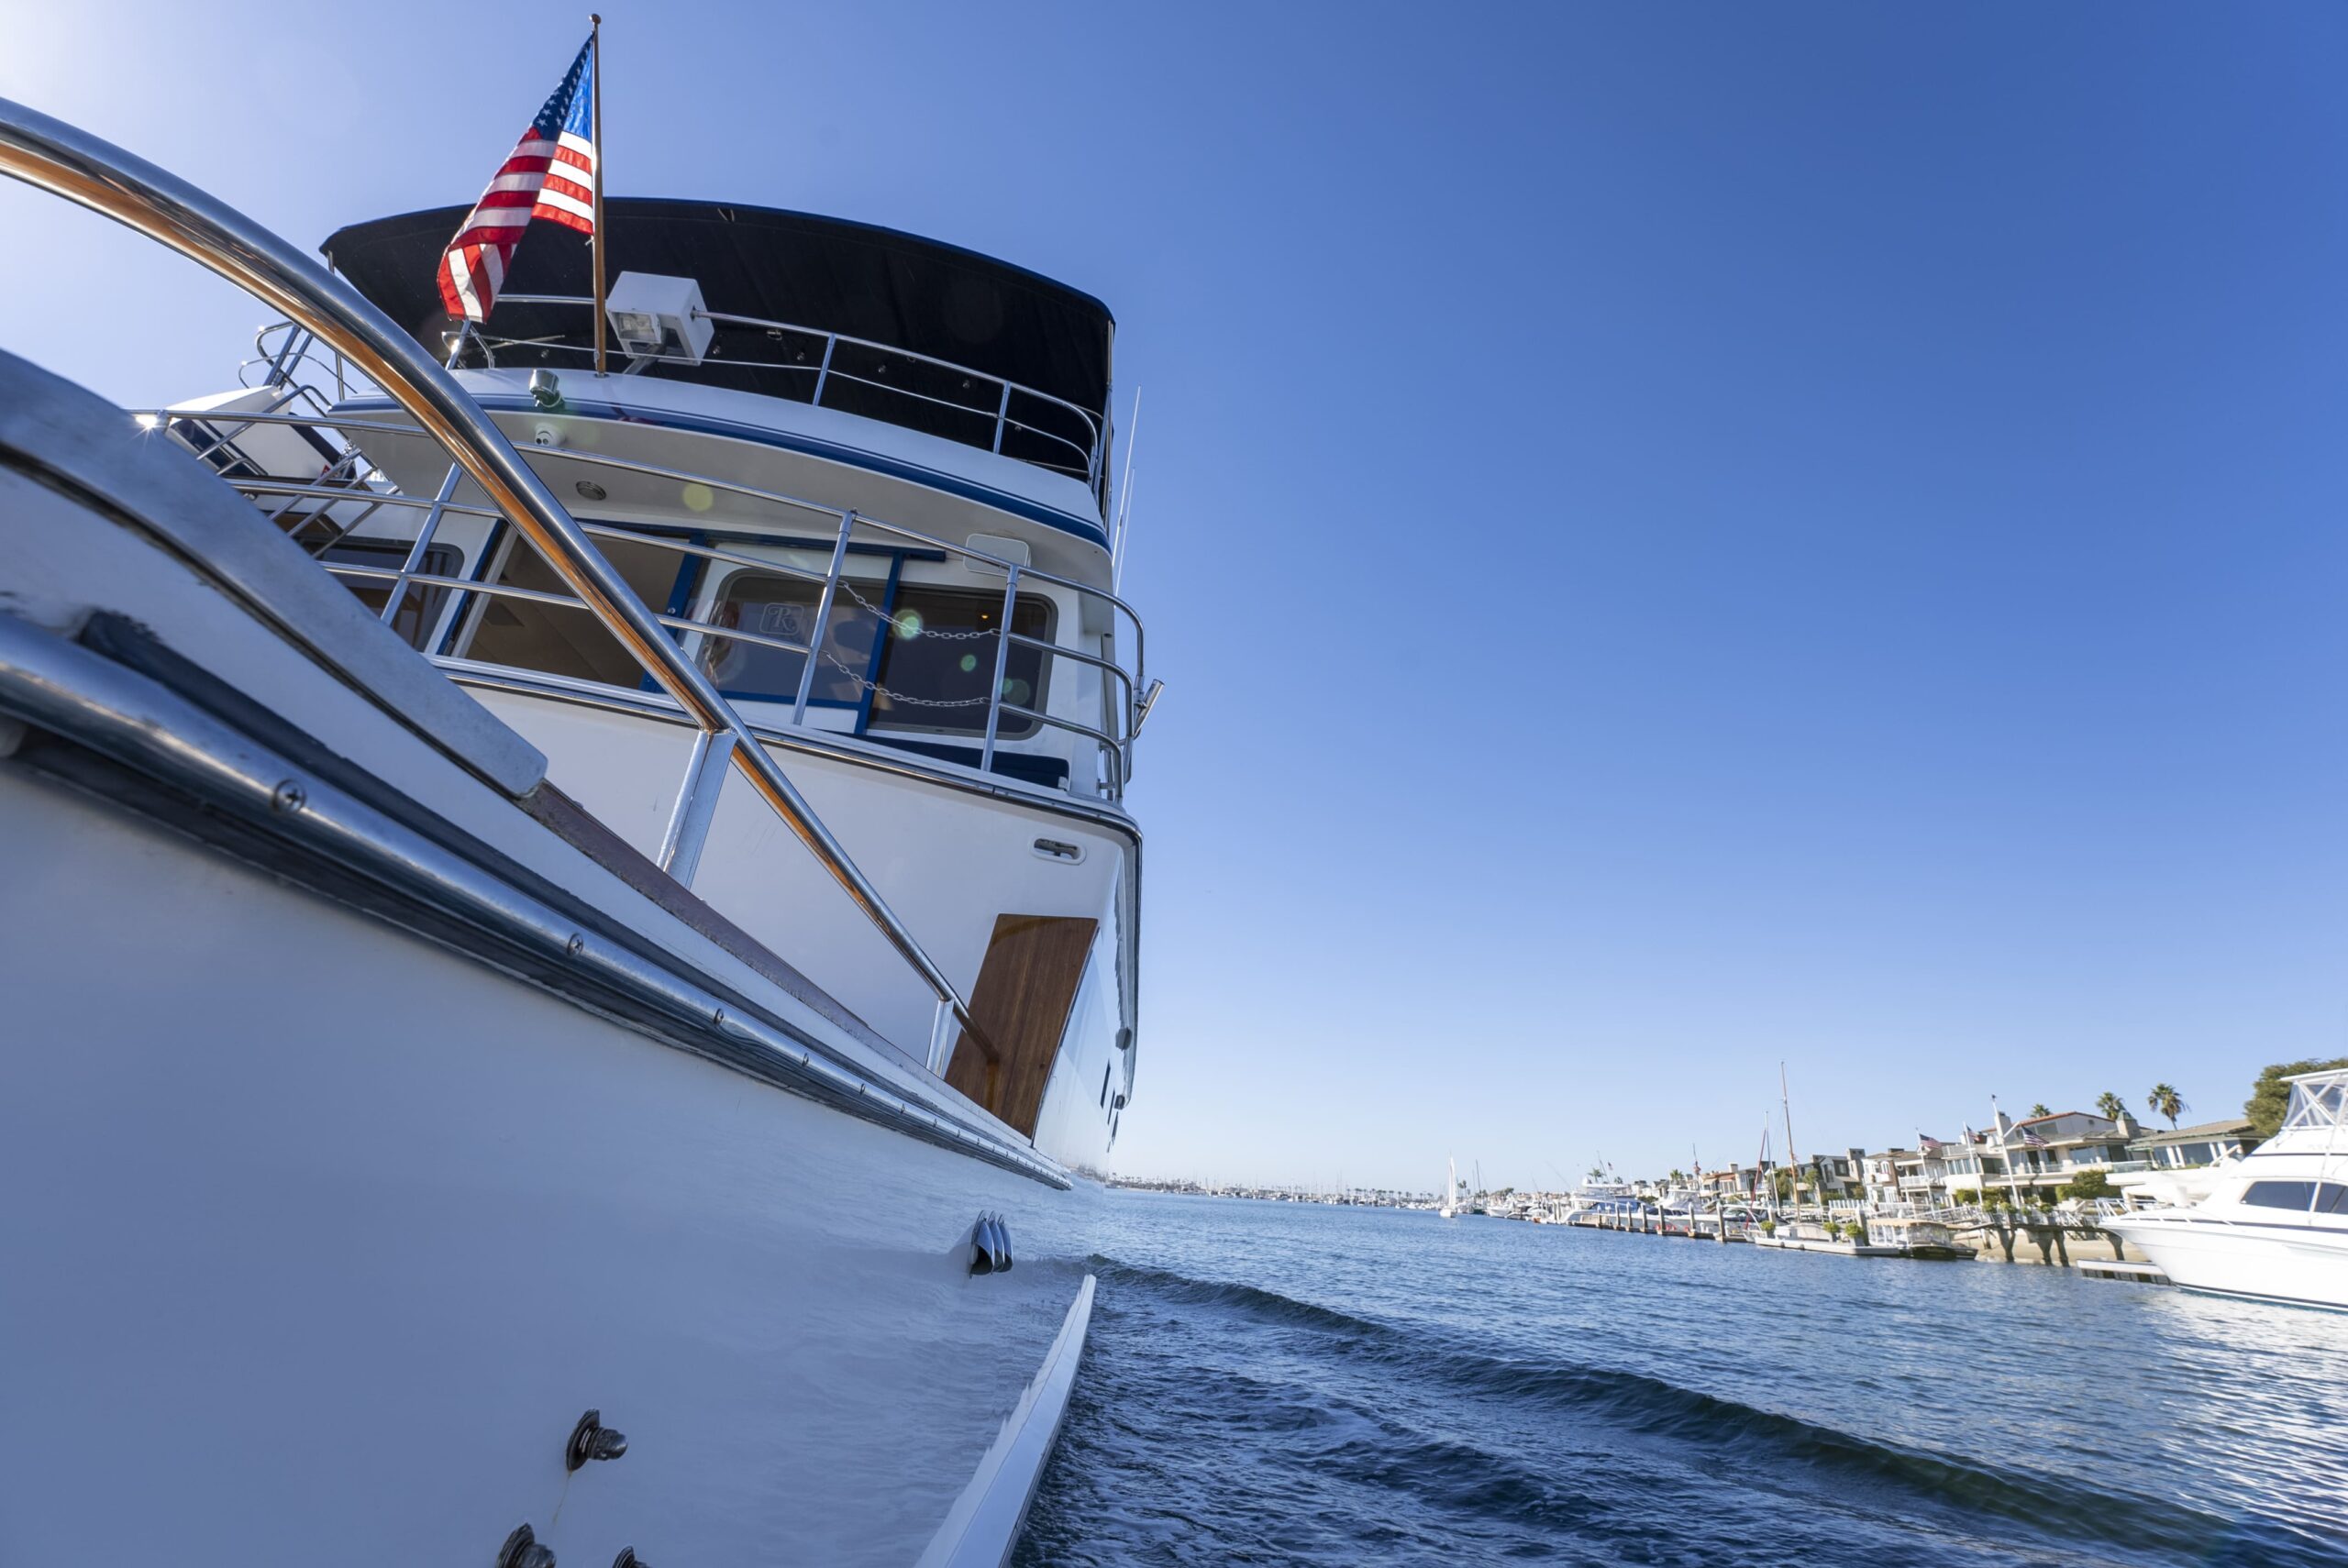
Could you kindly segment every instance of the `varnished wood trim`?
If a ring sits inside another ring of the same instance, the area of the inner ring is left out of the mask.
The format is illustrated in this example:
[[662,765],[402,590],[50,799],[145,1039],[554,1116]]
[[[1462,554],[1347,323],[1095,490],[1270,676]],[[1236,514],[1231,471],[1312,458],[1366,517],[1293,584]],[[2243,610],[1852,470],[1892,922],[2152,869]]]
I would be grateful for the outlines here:
[[989,1051],[967,1031],[959,1036],[946,1074],[947,1082],[1019,1132],[1033,1137],[1042,1100],[1099,923],[1093,918],[1005,914],[998,916],[970,1004],[976,1022],[996,1049]]

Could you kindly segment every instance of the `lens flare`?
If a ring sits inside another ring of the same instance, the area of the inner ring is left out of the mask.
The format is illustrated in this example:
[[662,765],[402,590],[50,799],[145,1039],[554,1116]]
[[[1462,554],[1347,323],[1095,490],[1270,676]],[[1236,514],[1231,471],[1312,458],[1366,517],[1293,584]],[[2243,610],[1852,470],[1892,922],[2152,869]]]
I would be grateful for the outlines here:
[[682,488],[681,500],[686,508],[697,513],[709,512],[714,502],[714,493],[709,487],[698,482],[688,482]]

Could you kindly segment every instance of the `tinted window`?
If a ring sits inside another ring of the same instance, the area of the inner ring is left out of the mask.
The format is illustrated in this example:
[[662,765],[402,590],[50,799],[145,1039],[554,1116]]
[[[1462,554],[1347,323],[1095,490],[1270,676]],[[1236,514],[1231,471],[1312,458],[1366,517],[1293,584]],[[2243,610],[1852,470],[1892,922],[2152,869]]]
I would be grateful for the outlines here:
[[[470,646],[461,651],[473,659],[627,688],[638,687],[646,679],[642,667],[586,608],[502,596],[482,596]],[[668,602],[680,571],[679,553],[648,544],[597,536],[593,543],[648,606],[658,610]],[[522,589],[570,596],[570,588],[526,542],[517,540],[493,580]]]
[[[1001,593],[901,583],[892,602],[880,582],[845,580],[832,608],[811,694],[814,700],[852,705],[871,694],[870,727],[976,735],[984,734],[1002,602]],[[820,583],[779,574],[743,571],[727,580],[710,618],[719,625],[792,641],[806,642],[821,591]],[[702,656],[714,679],[728,695],[788,699],[796,694],[804,656],[737,639],[708,638]],[[1041,710],[1046,657],[1040,649],[1013,644],[1004,668],[1003,694],[1010,703]],[[1043,642],[1051,636],[1051,605],[1040,597],[1021,597],[1014,607],[1014,632]],[[997,732],[1003,739],[1029,736],[1040,728],[1038,722],[1006,712]]]
[[[413,646],[422,648],[432,629],[437,624],[451,591],[443,588],[410,585],[404,594],[401,607],[392,622],[393,629]],[[403,568],[412,547],[409,543],[371,539],[346,539],[328,546],[319,554],[320,560],[394,571]],[[435,543],[426,549],[418,569],[425,575],[448,577],[456,575],[460,556],[454,547]],[[391,583],[379,580],[345,577],[339,580],[371,610],[380,614],[389,595]]]
[[[848,705],[860,703],[880,628],[880,614],[866,606],[883,603],[885,589],[881,582],[848,579],[835,598],[810,694],[813,701]],[[782,574],[744,571],[725,580],[720,600],[707,617],[718,626],[798,643],[809,642],[822,583]],[[795,701],[805,656],[739,639],[710,637],[703,640],[702,660],[715,682],[729,696]]]
[[2328,1182],[2267,1180],[2253,1182],[2243,1196],[2245,1205],[2301,1211],[2348,1213],[2348,1185]]
[[[871,722],[876,728],[983,734],[998,645],[995,634],[1002,619],[1002,594],[906,584],[900,590],[882,652]],[[1006,661],[1002,693],[1008,703],[1042,711],[1046,657],[1040,649],[1013,643]],[[1021,597],[1013,606],[1013,632],[1047,642],[1051,636],[1050,604],[1041,598]],[[997,732],[1005,738],[1034,734],[1038,722],[1005,712]]]

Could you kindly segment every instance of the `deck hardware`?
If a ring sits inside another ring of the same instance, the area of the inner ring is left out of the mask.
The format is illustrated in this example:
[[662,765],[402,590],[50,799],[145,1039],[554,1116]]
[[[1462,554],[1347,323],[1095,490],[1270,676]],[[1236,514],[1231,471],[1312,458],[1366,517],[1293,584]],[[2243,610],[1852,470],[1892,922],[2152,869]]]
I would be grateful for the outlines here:
[[1123,1026],[1118,1030],[1115,1038],[1115,1048],[1121,1052],[1130,1049],[1134,1042],[1134,1030],[1129,1026]]
[[570,937],[566,944],[566,950],[569,956],[577,957],[582,952],[584,944],[582,934],[574,932]]
[[534,403],[540,409],[551,411],[559,409],[563,404],[559,378],[554,371],[543,368],[532,370],[528,382],[528,391]]
[[590,1408],[582,1414],[567,1445],[565,1456],[567,1472],[576,1472],[591,1460],[603,1461],[615,1460],[626,1454],[627,1444],[625,1434],[601,1425],[599,1409]]
[[506,1540],[496,1560],[496,1568],[556,1568],[556,1556],[551,1549],[537,1541],[531,1526],[525,1523],[515,1528]]
[[1039,856],[1069,864],[1080,864],[1084,856],[1084,850],[1080,845],[1048,838],[1039,837],[1033,841],[1033,849]]
[[650,1568],[637,1554],[632,1546],[623,1547],[613,1562],[612,1568]]
[[608,491],[604,486],[591,480],[581,480],[575,482],[574,490],[583,499],[593,502],[600,502],[607,499]]
[[1009,1271],[1010,1264],[1006,1233],[1002,1230],[1000,1219],[991,1214],[982,1212],[972,1230],[972,1259],[969,1271],[973,1275]]
[[1135,705],[1130,734],[1137,737],[1163,690],[1165,683],[1162,679],[1152,679]]
[[713,1020],[714,1026],[723,1029],[728,1021],[725,1010],[721,1007],[714,1010]]
[[306,791],[297,780],[286,779],[275,787],[271,799],[271,809],[278,813],[289,815],[300,812],[306,803]]

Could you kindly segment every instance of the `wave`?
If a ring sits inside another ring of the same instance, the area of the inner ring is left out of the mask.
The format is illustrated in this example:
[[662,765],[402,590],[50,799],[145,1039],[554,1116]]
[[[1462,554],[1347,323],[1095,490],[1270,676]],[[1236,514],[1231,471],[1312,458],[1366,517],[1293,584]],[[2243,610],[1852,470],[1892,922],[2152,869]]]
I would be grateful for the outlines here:
[[1335,1332],[1364,1337],[1390,1336],[1398,1331],[1388,1325],[1242,1283],[1208,1280],[1145,1265],[1130,1264],[1095,1254],[1090,1261],[1107,1284],[1124,1282],[1143,1287],[1161,1298],[1192,1306],[1237,1308],[1266,1320],[1319,1328]]
[[1124,1286],[1165,1304],[1241,1314],[1268,1324],[1313,1331],[1326,1337],[1331,1355],[1368,1362],[1383,1373],[1425,1380],[1474,1398],[1528,1404],[1604,1422],[1624,1433],[1703,1452],[1691,1462],[1709,1468],[1727,1465],[1753,1484],[1799,1486],[1804,1477],[1843,1496],[1857,1487],[1974,1516],[1993,1515],[2022,1523],[2043,1536],[2090,1540],[2210,1562],[2339,1562],[2298,1531],[2278,1524],[2250,1525],[2176,1503],[1910,1447],[1689,1387],[1648,1374],[1551,1358],[1512,1358],[1482,1351],[1455,1332],[1415,1323],[1408,1329],[1243,1283],[1202,1278],[1105,1257],[1093,1258],[1105,1287]]

